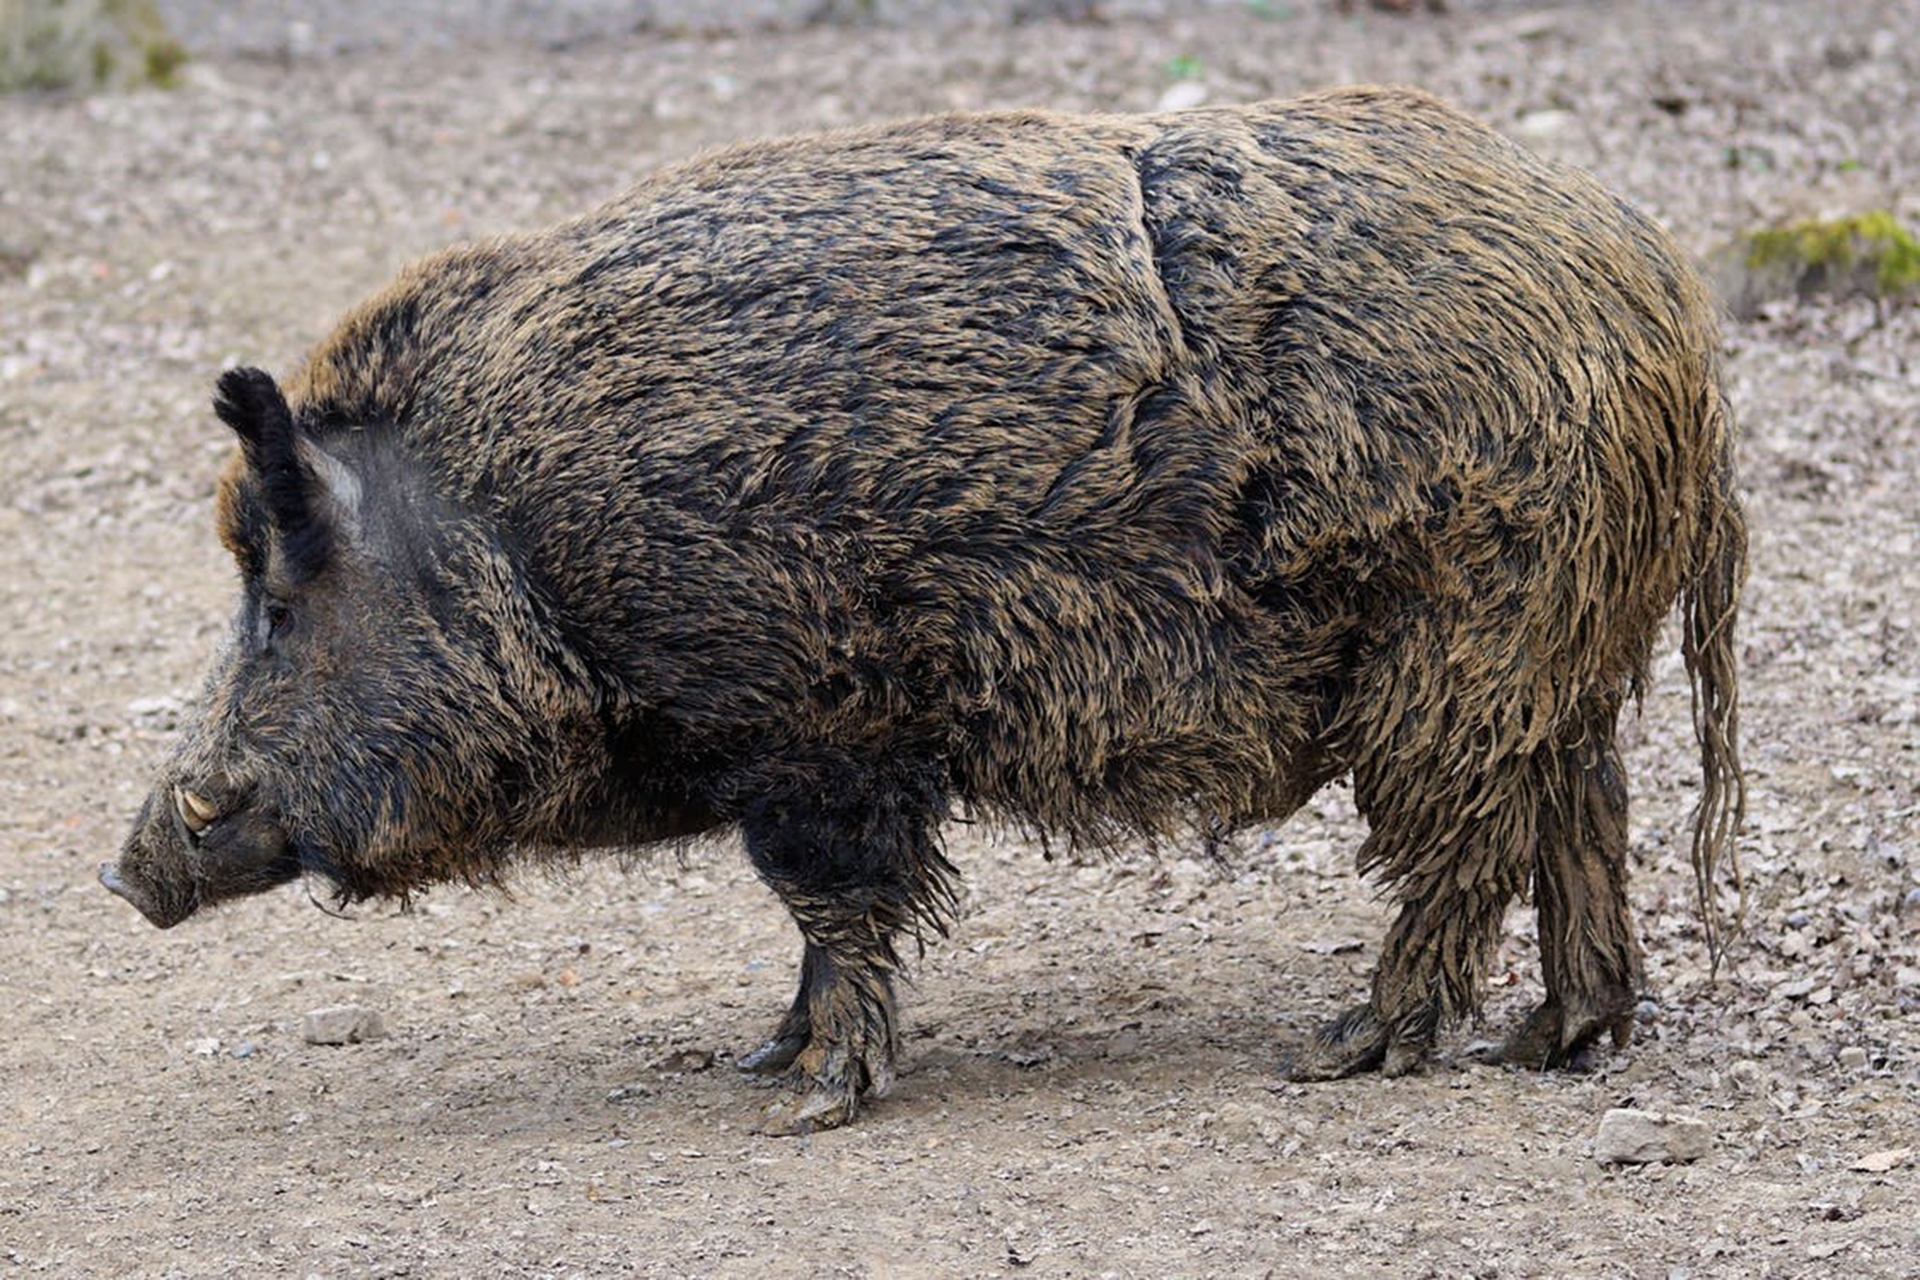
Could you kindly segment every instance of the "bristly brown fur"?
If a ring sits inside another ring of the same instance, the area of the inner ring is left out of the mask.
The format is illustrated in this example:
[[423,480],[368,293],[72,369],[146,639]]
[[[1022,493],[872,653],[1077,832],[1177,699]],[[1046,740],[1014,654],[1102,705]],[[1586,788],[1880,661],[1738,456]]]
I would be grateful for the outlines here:
[[[1745,553],[1710,300],[1666,236],[1587,177],[1536,158],[1433,99],[1404,89],[1356,89],[1255,106],[1153,116],[957,115],[727,149],[662,172],[607,206],[551,229],[463,246],[418,264],[343,322],[287,387],[297,429],[332,468],[334,544],[289,622],[247,623],[203,725],[163,781],[248,799],[285,837],[274,867],[323,871],[351,898],[497,874],[507,855],[669,839],[733,825],[805,935],[802,989],[754,1066],[791,1073],[798,1088],[769,1123],[788,1130],[841,1122],[890,1072],[898,937],[944,928],[955,883],[937,829],[953,804],[1086,842],[1221,833],[1283,818],[1328,780],[1351,774],[1370,833],[1359,858],[1402,902],[1366,1004],[1337,1020],[1294,1065],[1301,1077],[1417,1067],[1439,1027],[1474,1008],[1505,907],[1533,886],[1549,997],[1508,1045],[1512,1060],[1550,1066],[1627,1029],[1641,961],[1627,912],[1626,789],[1613,731],[1675,601],[1682,600],[1705,782],[1692,855],[1716,952],[1712,886],[1741,815],[1733,629]],[[244,549],[289,492],[257,461],[222,482],[222,537]],[[135,843],[158,866],[171,855],[156,802]],[[190,900],[213,901],[227,891],[201,870]]]

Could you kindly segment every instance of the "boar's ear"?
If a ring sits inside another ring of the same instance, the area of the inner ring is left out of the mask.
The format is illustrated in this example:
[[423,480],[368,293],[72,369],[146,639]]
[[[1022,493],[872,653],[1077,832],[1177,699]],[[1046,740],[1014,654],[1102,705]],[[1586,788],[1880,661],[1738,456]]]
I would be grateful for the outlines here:
[[315,576],[324,566],[331,551],[331,529],[314,502],[316,479],[301,454],[297,432],[288,404],[270,375],[256,368],[236,368],[224,373],[218,382],[214,405],[217,416],[237,433],[249,469],[259,482],[262,500],[279,541],[288,574],[295,586]]
[[361,526],[361,508],[364,489],[359,475],[344,461],[303,434],[296,441],[296,451],[305,473],[310,478],[309,493],[316,519],[328,529],[332,537],[350,539]]

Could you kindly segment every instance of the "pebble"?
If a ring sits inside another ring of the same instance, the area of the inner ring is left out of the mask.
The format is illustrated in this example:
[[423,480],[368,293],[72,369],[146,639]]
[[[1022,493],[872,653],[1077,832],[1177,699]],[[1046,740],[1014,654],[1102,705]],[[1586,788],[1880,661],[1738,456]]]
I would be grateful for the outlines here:
[[1207,86],[1199,80],[1189,79],[1179,81],[1172,85],[1160,96],[1155,105],[1155,111],[1174,111],[1188,109],[1202,105],[1210,98],[1210,92]]
[[1869,1061],[1869,1056],[1866,1050],[1859,1046],[1850,1045],[1840,1049],[1838,1056],[1841,1066],[1850,1070],[1859,1070],[1865,1068]]
[[1594,1157],[1603,1163],[1689,1162],[1708,1154],[1712,1147],[1711,1130],[1705,1122],[1690,1117],[1617,1107],[1605,1112],[1595,1139]]
[[1644,1025],[1652,1024],[1658,1019],[1660,1011],[1660,1004],[1650,999],[1639,1001],[1635,1008],[1635,1017],[1637,1022]]
[[670,1072],[700,1072],[711,1068],[715,1060],[715,1055],[711,1050],[696,1048],[684,1048],[668,1054],[656,1064],[659,1070]]
[[358,1005],[349,1004],[312,1010],[303,1017],[301,1031],[302,1037],[308,1044],[325,1045],[349,1044],[385,1037],[386,1030],[383,1018],[377,1011]]
[[1284,1135],[1279,1118],[1262,1108],[1237,1100],[1227,1100],[1207,1124],[1208,1132],[1217,1140],[1230,1147],[1249,1147],[1257,1145],[1275,1145]]
[[1514,130],[1525,137],[1544,138],[1563,133],[1575,118],[1571,112],[1555,109],[1543,109],[1524,114],[1515,122]]

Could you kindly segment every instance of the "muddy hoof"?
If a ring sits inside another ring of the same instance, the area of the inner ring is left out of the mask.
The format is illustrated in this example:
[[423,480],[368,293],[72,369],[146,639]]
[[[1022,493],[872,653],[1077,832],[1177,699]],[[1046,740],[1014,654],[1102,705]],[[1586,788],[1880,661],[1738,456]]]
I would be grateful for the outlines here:
[[1322,1081],[1342,1078],[1381,1067],[1388,1057],[1389,1034],[1370,1006],[1362,1004],[1349,1010],[1322,1026],[1309,1043],[1283,1063],[1281,1071],[1286,1078],[1299,1082]]
[[842,1126],[852,1120],[858,1109],[858,1095],[852,1090],[804,1078],[784,1089],[764,1110],[755,1131],[770,1136],[798,1136]]
[[1632,1027],[1631,1010],[1610,1014],[1587,1013],[1570,1017],[1564,1008],[1549,1002],[1536,1007],[1502,1044],[1496,1056],[1499,1062],[1530,1070],[1558,1069],[1584,1073],[1594,1065],[1594,1050],[1603,1034],[1610,1036],[1615,1048],[1623,1048],[1631,1041]]
[[738,1060],[736,1066],[742,1072],[759,1075],[776,1074],[790,1068],[808,1042],[808,1035],[801,1033],[775,1036]]

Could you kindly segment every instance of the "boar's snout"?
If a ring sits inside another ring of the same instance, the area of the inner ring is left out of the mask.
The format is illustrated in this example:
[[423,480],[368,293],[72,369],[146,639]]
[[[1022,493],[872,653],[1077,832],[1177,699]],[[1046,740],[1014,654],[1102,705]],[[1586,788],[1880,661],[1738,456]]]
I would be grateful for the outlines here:
[[190,851],[187,834],[171,803],[165,803],[167,788],[162,788],[146,799],[116,863],[102,864],[99,878],[102,885],[137,908],[156,927],[169,928],[188,917],[197,905],[190,865]]
[[219,785],[164,784],[148,796],[117,863],[103,865],[99,877],[103,886],[136,907],[157,927],[170,928],[209,903],[274,887],[296,877],[300,868],[281,826],[265,807],[240,795],[224,782]]
[[123,877],[118,867],[112,863],[101,863],[98,879],[106,889],[135,906],[155,927],[168,928],[184,919],[190,911],[168,911],[160,907],[154,895]]

